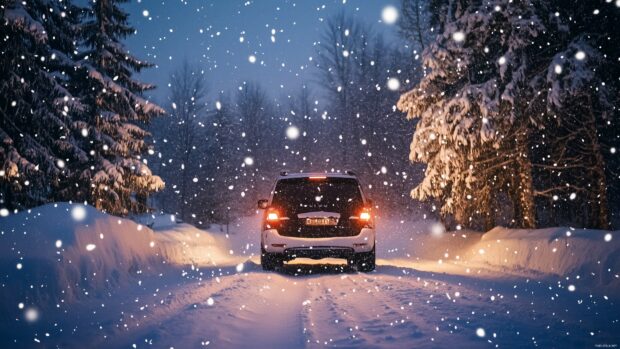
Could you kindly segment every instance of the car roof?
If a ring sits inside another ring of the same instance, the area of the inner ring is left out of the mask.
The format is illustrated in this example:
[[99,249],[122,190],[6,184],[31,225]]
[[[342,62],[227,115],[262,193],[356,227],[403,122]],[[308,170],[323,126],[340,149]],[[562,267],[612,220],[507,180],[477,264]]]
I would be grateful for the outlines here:
[[299,178],[318,177],[322,177],[322,176],[330,178],[356,178],[356,176],[352,174],[348,173],[336,172],[300,172],[298,173],[290,173],[280,174],[278,180],[290,178]]

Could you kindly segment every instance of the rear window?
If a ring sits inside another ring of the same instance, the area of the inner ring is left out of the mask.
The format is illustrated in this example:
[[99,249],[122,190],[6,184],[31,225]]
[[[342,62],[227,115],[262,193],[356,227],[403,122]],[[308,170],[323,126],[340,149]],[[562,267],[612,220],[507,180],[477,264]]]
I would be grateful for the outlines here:
[[363,201],[357,180],[353,178],[328,177],[324,179],[294,178],[279,180],[275,188],[272,201],[272,206],[279,209],[284,210],[286,214],[316,211],[341,212],[355,211],[363,206]]

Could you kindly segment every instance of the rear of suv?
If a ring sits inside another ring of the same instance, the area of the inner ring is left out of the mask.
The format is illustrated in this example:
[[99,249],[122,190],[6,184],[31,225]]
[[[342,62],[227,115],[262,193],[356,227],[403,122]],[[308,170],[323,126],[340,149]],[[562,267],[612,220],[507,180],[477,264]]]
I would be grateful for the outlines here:
[[371,210],[372,202],[365,197],[358,179],[351,171],[344,173],[296,173],[292,174],[282,173],[276,181],[269,200],[259,200],[258,207],[264,210],[261,237],[261,263],[264,270],[273,270],[287,261],[297,258],[339,258],[346,259],[349,265],[360,271],[368,272],[375,269],[375,237],[374,220]]

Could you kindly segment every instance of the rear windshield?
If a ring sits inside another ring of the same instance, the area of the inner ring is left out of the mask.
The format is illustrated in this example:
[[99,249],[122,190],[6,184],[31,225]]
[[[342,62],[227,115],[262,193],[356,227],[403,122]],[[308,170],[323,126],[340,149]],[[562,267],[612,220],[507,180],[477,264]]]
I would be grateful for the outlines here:
[[291,214],[315,211],[321,211],[347,213],[360,209],[363,205],[362,197],[357,180],[353,178],[347,178],[330,177],[323,179],[293,178],[280,180],[276,185],[271,206],[285,211],[287,215]]

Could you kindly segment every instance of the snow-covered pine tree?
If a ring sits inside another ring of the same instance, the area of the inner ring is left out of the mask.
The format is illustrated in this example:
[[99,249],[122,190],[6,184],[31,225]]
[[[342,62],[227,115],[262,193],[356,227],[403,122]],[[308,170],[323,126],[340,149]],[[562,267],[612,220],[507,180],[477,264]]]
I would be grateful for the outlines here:
[[119,5],[127,0],[98,0],[90,3],[86,18],[80,29],[83,36],[83,51],[78,55],[80,67],[76,73],[75,93],[87,107],[83,114],[83,119],[77,122],[78,126],[84,129],[84,144],[89,149],[91,157],[90,166],[83,170],[81,177],[91,187],[90,200],[95,207],[116,214],[126,214],[130,212],[142,212],[147,210],[146,199],[150,193],[161,190],[165,185],[159,177],[152,174],[144,157],[149,147],[147,140],[149,133],[142,128],[144,124],[148,124],[153,117],[164,114],[164,110],[143,97],[143,93],[156,86],[135,80],[133,74],[153,65],[131,55],[123,45],[122,40],[135,32],[128,22],[128,15]]
[[423,53],[423,63],[428,72],[414,89],[402,95],[397,106],[411,119],[419,118],[411,145],[410,159],[428,164],[424,179],[412,192],[412,196],[421,200],[438,199],[442,205],[442,216],[453,215],[459,223],[471,226],[478,220],[487,226],[493,223],[494,203],[503,191],[513,202],[515,226],[532,227],[536,224],[528,143],[530,130],[538,122],[526,110],[528,61],[533,50],[531,43],[544,29],[534,12],[530,1],[491,1],[487,2],[452,0],[441,6],[442,11],[435,21],[439,27],[438,36]]
[[539,136],[540,149],[535,166],[541,178],[541,187],[537,194],[546,199],[547,205],[560,214],[567,212],[569,216],[560,218],[573,224],[604,229],[610,229],[610,211],[608,207],[608,191],[614,192],[613,182],[618,182],[618,165],[611,151],[613,139],[617,137],[618,117],[617,109],[620,69],[617,60],[620,50],[614,43],[619,39],[616,28],[620,15],[614,4],[601,1],[557,0],[540,2],[538,8],[548,30],[543,40],[538,40],[541,50],[538,59],[543,61],[540,72],[533,81],[534,87],[543,93],[533,102],[548,114],[546,128]]
[[74,63],[70,58],[74,49],[77,19],[79,10],[68,1],[44,0],[21,1],[9,0],[0,4],[0,35],[2,42],[0,53],[0,140],[0,206],[11,208],[24,208],[55,200],[66,200],[78,197],[74,192],[76,184],[71,182],[72,175],[71,167],[86,161],[87,155],[76,140],[76,128],[71,117],[83,108],[67,90],[69,73],[74,70]]

